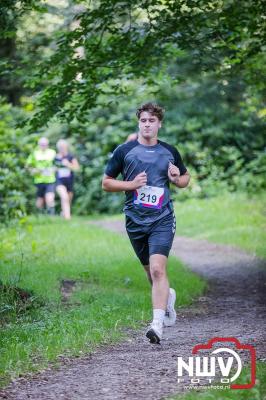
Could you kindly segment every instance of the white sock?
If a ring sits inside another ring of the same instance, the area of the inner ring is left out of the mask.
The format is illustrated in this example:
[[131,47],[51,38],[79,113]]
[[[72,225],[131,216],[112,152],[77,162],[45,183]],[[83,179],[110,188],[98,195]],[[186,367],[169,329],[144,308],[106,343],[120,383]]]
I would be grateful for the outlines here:
[[162,324],[163,324],[164,319],[165,315],[165,310],[159,309],[153,309],[153,322],[158,322]]
[[171,297],[170,289],[172,288],[169,288],[169,292],[167,304],[167,308],[168,308]]

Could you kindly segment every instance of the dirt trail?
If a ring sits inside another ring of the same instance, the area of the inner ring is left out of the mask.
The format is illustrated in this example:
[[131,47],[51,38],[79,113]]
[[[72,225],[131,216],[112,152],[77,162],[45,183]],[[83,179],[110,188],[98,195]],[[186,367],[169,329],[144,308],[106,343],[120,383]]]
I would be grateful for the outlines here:
[[[125,342],[99,350],[93,354],[77,359],[63,365],[57,370],[48,370],[30,379],[18,379],[0,393],[0,398],[24,400],[28,399],[37,400],[61,399],[66,400],[96,400],[133,399],[137,400],[160,399],[183,390],[182,386],[177,383],[177,357],[181,355],[186,358],[191,355],[191,350],[196,344],[205,343],[212,337],[236,337],[243,343],[253,344],[257,352],[257,359],[266,359],[266,339],[265,335],[266,305],[265,297],[266,287],[266,275],[265,262],[234,247],[212,244],[207,241],[176,237],[173,245],[172,254],[177,256],[193,270],[207,279],[210,287],[209,292],[190,308],[178,310],[176,326],[165,329],[161,346],[148,344],[143,331],[134,333]],[[119,221],[97,221],[97,224],[120,233],[124,232],[123,223]]]

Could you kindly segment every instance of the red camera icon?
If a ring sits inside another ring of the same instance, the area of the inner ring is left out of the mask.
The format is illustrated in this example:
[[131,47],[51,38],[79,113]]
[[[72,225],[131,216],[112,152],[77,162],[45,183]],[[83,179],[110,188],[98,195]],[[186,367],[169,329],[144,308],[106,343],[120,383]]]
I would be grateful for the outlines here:
[[250,354],[250,369],[251,367],[250,376],[250,383],[244,384],[231,384],[230,387],[232,389],[249,389],[253,387],[254,387],[255,383],[256,375],[256,352],[254,347],[250,345],[245,345],[240,343],[239,340],[233,337],[225,337],[227,338],[220,337],[216,337],[211,339],[210,339],[207,344],[200,344],[195,346],[192,350],[192,354],[197,354],[199,350],[212,349],[214,343],[218,343],[223,342],[233,343],[235,346],[236,352],[237,354],[237,350],[248,350]]

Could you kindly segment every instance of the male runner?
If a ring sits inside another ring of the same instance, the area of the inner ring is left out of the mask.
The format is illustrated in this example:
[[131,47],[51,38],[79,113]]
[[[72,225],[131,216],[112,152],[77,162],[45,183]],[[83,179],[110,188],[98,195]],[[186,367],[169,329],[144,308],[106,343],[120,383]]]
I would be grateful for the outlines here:
[[41,137],[38,142],[38,148],[35,149],[32,154],[30,154],[26,162],[27,167],[30,171],[34,178],[34,183],[37,190],[36,197],[37,195],[36,206],[41,211],[46,204],[47,214],[53,215],[55,211],[55,206],[54,202],[55,196],[55,168],[53,164],[56,153],[53,149],[48,148],[49,144],[49,140],[45,137]]
[[[176,313],[174,307],[176,296],[174,289],[169,289],[169,285],[166,270],[167,258],[171,248],[175,232],[175,217],[169,191],[169,181],[179,188],[184,188],[189,184],[190,176],[176,148],[158,139],[158,131],[161,126],[164,110],[155,103],[146,103],[139,108],[136,113],[139,121],[139,131],[137,139],[123,144],[117,147],[107,165],[102,183],[103,190],[110,192],[125,191],[126,196],[124,209],[126,216],[126,229],[132,245],[140,261],[146,270],[147,276],[152,285],[153,320],[146,334],[151,343],[159,343],[162,337],[163,325],[170,326],[174,324],[176,319]],[[123,181],[116,179],[121,172]]]

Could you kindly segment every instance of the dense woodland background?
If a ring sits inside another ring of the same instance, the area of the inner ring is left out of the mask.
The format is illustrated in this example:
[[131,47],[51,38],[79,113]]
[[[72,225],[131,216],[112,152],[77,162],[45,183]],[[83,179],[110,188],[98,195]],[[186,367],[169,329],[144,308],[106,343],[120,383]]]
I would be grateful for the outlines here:
[[166,109],[165,120],[159,137],[178,147],[192,175],[191,187],[175,195],[181,200],[191,197],[210,197],[225,191],[245,191],[252,195],[265,189],[266,158],[265,153],[265,82],[266,58],[264,1],[254,0],[237,1],[233,0],[169,0],[120,1],[116,0],[89,1],[53,0],[46,1],[28,0],[21,1],[3,0],[0,5],[0,158],[0,190],[1,194],[0,211],[1,220],[6,221],[34,211],[34,189],[32,180],[25,168],[25,161],[41,135],[47,135],[53,148],[59,138],[68,138],[82,169],[76,176],[74,211],[78,214],[120,211],[124,195],[102,193],[101,179],[105,165],[113,149],[126,139],[127,135],[137,130],[136,108],[143,102],[156,101]]

